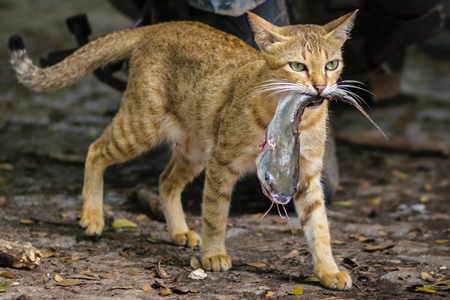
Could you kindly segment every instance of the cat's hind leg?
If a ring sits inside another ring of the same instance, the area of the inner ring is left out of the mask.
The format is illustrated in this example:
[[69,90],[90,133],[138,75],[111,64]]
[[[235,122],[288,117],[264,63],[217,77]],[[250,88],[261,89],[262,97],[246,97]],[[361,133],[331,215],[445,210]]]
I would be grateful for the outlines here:
[[107,167],[114,164],[125,162],[134,158],[143,152],[150,149],[157,141],[158,123],[150,120],[158,120],[157,116],[142,116],[143,112],[141,108],[131,101],[127,101],[127,93],[125,93],[123,102],[119,111],[111,123],[102,134],[89,148],[85,165],[85,171],[84,184],[82,194],[82,213],[80,225],[85,228],[86,235],[100,235],[104,227],[103,206],[103,176]]
[[171,160],[162,174],[161,174],[159,182],[159,191],[162,201],[162,205],[170,237],[175,244],[179,245],[196,246],[201,245],[201,237],[194,231],[189,229],[186,222],[181,200],[181,194],[186,184],[193,180],[204,168],[204,164],[200,162],[193,162],[183,154],[175,148],[173,151]]

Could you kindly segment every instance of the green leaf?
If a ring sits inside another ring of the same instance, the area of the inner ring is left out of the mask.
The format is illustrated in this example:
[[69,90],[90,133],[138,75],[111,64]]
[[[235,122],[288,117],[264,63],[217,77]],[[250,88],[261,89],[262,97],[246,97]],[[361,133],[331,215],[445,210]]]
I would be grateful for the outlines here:
[[0,284],[0,289],[5,289],[7,286],[8,288],[8,284]]
[[132,228],[137,227],[137,224],[133,222],[123,218],[121,219],[115,219],[112,225],[113,230],[115,230],[115,231],[123,228],[134,227]]
[[424,287],[416,287],[416,291],[418,291],[428,293],[433,293],[437,292],[433,289],[426,286],[422,286]]
[[303,294],[303,290],[302,286],[299,286],[297,287],[293,290],[288,293],[290,295],[301,295]]
[[305,278],[302,280],[305,282],[313,283],[318,282],[320,282],[319,278],[318,278],[314,276],[310,276]]
[[148,242],[156,244],[160,242],[156,239],[151,237],[148,237],[147,240]]

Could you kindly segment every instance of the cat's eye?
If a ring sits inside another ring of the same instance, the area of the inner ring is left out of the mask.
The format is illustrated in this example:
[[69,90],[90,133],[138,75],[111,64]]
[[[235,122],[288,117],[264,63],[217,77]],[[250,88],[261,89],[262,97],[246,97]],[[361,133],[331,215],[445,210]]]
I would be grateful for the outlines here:
[[299,72],[304,71],[306,70],[306,66],[303,64],[299,62],[290,62],[289,65],[294,71]]
[[331,71],[337,69],[338,65],[339,65],[339,61],[338,60],[334,60],[329,62],[325,66],[327,70]]

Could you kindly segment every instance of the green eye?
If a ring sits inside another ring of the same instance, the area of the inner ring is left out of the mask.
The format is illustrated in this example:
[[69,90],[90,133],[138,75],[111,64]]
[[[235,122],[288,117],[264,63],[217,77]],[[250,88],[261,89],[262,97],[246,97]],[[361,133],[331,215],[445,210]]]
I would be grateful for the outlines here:
[[306,70],[306,66],[304,64],[297,62],[290,62],[289,65],[293,70],[297,72],[304,71]]
[[333,60],[335,61],[331,61],[327,63],[325,67],[326,67],[326,69],[331,71],[336,69],[338,67],[339,63],[339,61],[337,60]]

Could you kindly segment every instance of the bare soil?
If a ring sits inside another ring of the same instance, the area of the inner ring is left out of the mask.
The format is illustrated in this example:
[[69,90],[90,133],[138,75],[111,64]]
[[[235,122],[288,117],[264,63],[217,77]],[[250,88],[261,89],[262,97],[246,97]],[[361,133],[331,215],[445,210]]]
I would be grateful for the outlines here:
[[[103,85],[91,76],[72,87],[50,95],[40,95],[29,92],[17,84],[8,62],[8,53],[5,46],[0,53],[0,238],[11,241],[30,242],[47,255],[34,271],[0,267],[0,299],[184,299],[286,299],[300,297],[304,299],[446,299],[450,297],[449,283],[450,275],[450,161],[446,155],[418,151],[412,152],[361,146],[339,140],[337,150],[340,166],[341,184],[334,200],[328,207],[334,255],[340,266],[350,272],[354,282],[352,290],[342,292],[325,289],[309,277],[314,275],[311,257],[292,207],[288,210],[294,233],[286,219],[279,218],[275,209],[260,222],[259,218],[268,208],[271,202],[262,195],[258,181],[253,177],[243,180],[235,191],[228,227],[227,248],[233,259],[233,268],[227,272],[218,273],[208,272],[204,280],[189,279],[191,258],[201,256],[198,248],[179,247],[171,243],[165,225],[137,201],[135,186],[144,183],[157,192],[158,176],[164,167],[168,151],[163,146],[131,162],[108,169],[105,175],[105,211],[107,228],[101,237],[87,237],[78,225],[80,213],[84,158],[89,144],[98,136],[117,110],[121,94]],[[103,1],[82,1],[84,5],[57,1],[47,1],[38,5],[33,1],[0,2],[0,38],[6,43],[7,36],[14,32],[22,33],[34,60],[51,50],[75,46],[63,23],[65,18],[83,10],[94,16],[96,35],[131,26],[131,22],[112,9]],[[200,233],[201,227],[200,206],[203,181],[200,177],[189,186],[183,195],[188,224]],[[138,226],[113,231],[112,222],[120,217],[134,222]],[[398,106],[383,105],[374,112],[396,118]],[[430,284],[444,282],[432,287],[435,293],[418,291],[417,286]],[[414,106],[425,98],[409,95],[407,105]],[[287,294],[299,286],[303,288],[302,297]],[[345,108],[337,113],[336,122],[345,118]],[[361,116],[359,122],[366,122]]]

